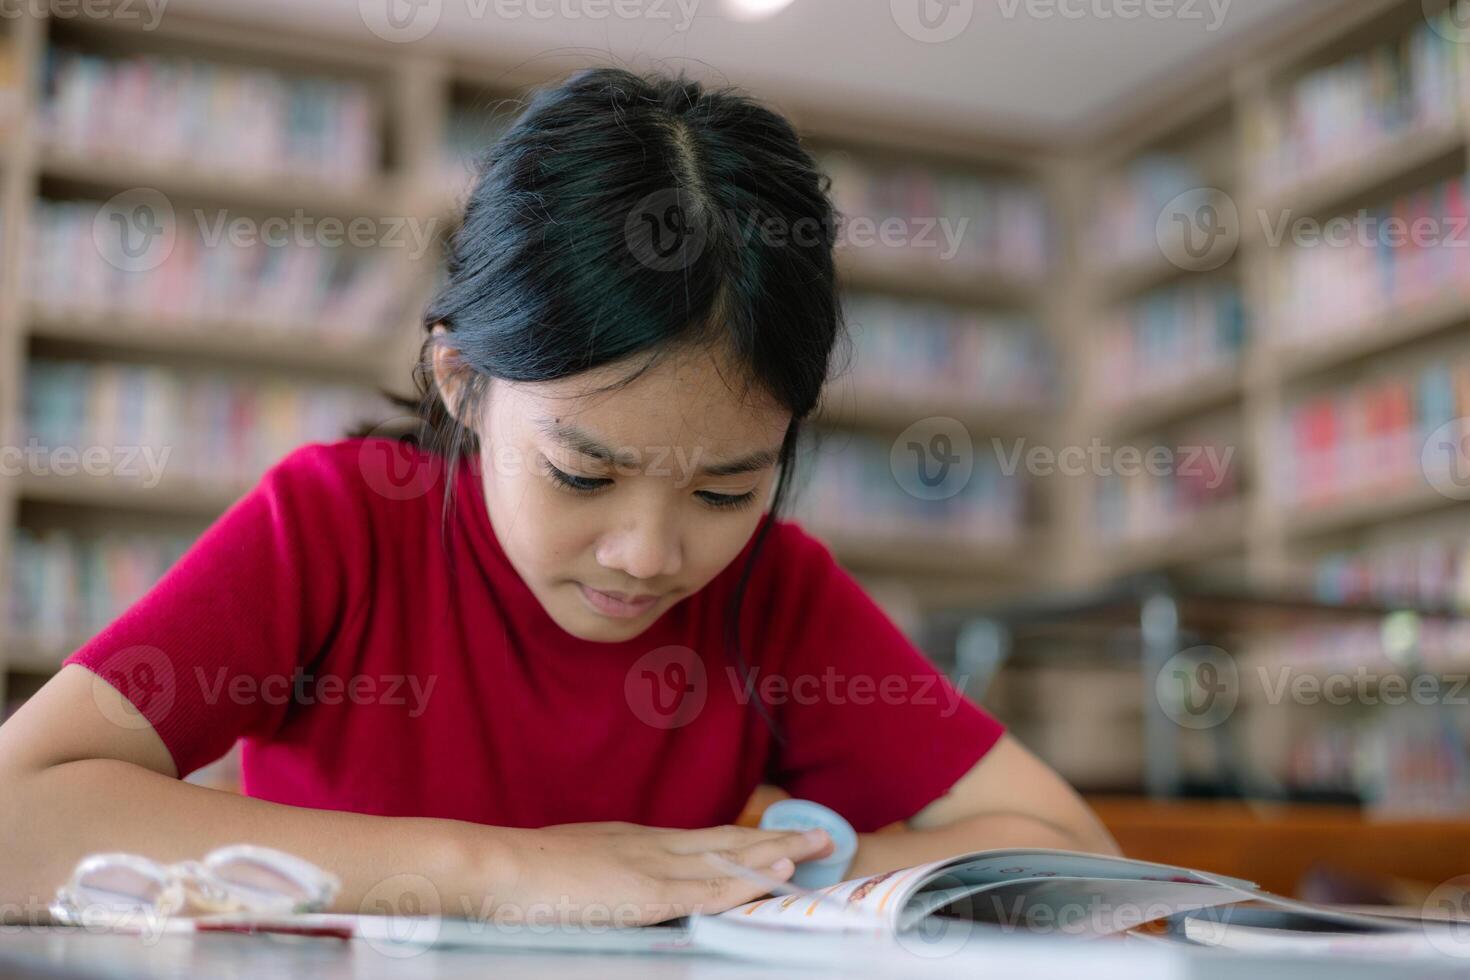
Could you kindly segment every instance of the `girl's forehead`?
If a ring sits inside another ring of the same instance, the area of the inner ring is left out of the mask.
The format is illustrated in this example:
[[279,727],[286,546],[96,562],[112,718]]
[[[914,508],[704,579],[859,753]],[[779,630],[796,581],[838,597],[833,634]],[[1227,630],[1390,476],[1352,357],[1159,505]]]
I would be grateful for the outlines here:
[[671,354],[650,361],[609,365],[559,380],[518,385],[522,411],[540,423],[548,418],[564,418],[584,427],[593,426],[609,435],[684,432],[745,442],[767,440],[772,429],[783,434],[791,415],[727,356],[713,352],[698,350]]
[[625,385],[606,387],[627,377],[626,373],[592,372],[552,382],[519,383],[512,398],[500,402],[516,414],[516,422],[527,435],[575,449],[580,444],[619,450],[649,451],[655,447],[697,447],[709,454],[738,455],[781,445],[792,415],[755,386],[741,384],[691,358],[681,366],[661,361]]

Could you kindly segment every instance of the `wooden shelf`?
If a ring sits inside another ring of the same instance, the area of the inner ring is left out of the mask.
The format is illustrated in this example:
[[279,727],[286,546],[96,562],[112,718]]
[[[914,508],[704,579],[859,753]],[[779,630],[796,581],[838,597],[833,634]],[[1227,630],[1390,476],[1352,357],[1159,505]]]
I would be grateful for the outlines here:
[[938,299],[957,304],[981,306],[1026,307],[1035,302],[1039,287],[1001,273],[966,268],[960,263],[884,254],[877,248],[859,250],[840,248],[836,253],[839,274],[848,288]]
[[1241,398],[1243,391],[1242,368],[1237,364],[1227,364],[1191,377],[1182,377],[1168,388],[1144,394],[1133,400],[1104,409],[1099,431],[1112,436],[1129,435],[1228,404]]
[[1216,505],[1206,510],[1183,518],[1174,526],[1139,538],[1125,538],[1105,547],[1109,554],[1109,564],[1115,574],[1129,574],[1206,561],[1244,552],[1246,542],[1246,519],[1249,505],[1243,498]]
[[1189,271],[1170,261],[1160,250],[1152,255],[1131,258],[1115,266],[1093,268],[1086,275],[1089,293],[1103,303],[1112,304],[1163,287],[1185,277],[1212,274]]
[[40,644],[32,640],[20,638],[5,638],[0,649],[0,668],[7,672],[37,676],[50,676],[60,668],[62,660],[81,645],[83,641],[64,649],[49,645]]
[[390,216],[400,209],[385,184],[353,187],[309,176],[277,175],[258,177],[202,172],[188,166],[152,163],[127,155],[81,154],[47,145],[41,150],[41,178],[109,189],[151,188],[159,191],[167,197],[276,213],[302,211],[310,215],[349,218],[359,216]]
[[305,325],[278,329],[242,321],[216,321],[196,327],[157,321],[132,313],[77,313],[34,307],[28,319],[32,338],[86,344],[106,349],[257,365],[282,369],[336,375],[370,384],[378,381],[383,371],[382,350],[386,338],[355,338],[312,335],[315,328]]
[[1372,317],[1356,325],[1310,342],[1284,342],[1266,359],[1282,379],[1294,379],[1339,367],[1459,325],[1470,323],[1470,290],[1463,294],[1449,292],[1431,299],[1393,309]]
[[22,501],[193,517],[209,520],[221,514],[248,491],[249,487],[235,489],[183,479],[165,479],[155,487],[115,478],[83,476],[41,476],[29,475],[19,478],[19,496]]
[[844,428],[859,428],[897,433],[922,419],[938,416],[958,419],[976,437],[998,434],[1017,434],[1036,431],[1050,423],[1044,410],[950,403],[922,398],[902,398],[887,394],[839,388],[829,392],[816,417],[818,424]]
[[1425,898],[1437,883],[1460,870],[1448,855],[1463,855],[1470,846],[1470,820],[1439,818],[1375,820],[1371,811],[1332,805],[1286,804],[1262,801],[1167,801],[1091,795],[1087,799],[1129,857],[1204,869],[1248,879],[1277,894],[1294,895],[1304,876],[1326,865],[1346,874],[1378,881],[1388,876],[1421,880]]
[[853,532],[845,529],[825,528],[818,523],[805,523],[809,532],[827,543],[840,563],[862,569],[873,568],[922,574],[944,574],[982,576],[1002,574],[1019,576],[1024,574],[1030,565],[1028,548],[1021,542],[970,540],[925,529],[907,533],[884,531]]
[[1286,532],[1293,537],[1302,537],[1323,535],[1463,505],[1467,502],[1445,496],[1422,481],[1406,483],[1402,488],[1357,492],[1336,502],[1330,501],[1308,505],[1293,505],[1285,511]]
[[[1318,215],[1358,196],[1369,194],[1376,189],[1468,149],[1466,131],[1459,123],[1451,123],[1414,131],[1353,156],[1347,162],[1299,178],[1283,188],[1267,189],[1247,196],[1253,201],[1251,213],[1264,212],[1267,221],[1285,211],[1295,215]],[[1259,223],[1247,221],[1246,226],[1252,238],[1265,235]]]

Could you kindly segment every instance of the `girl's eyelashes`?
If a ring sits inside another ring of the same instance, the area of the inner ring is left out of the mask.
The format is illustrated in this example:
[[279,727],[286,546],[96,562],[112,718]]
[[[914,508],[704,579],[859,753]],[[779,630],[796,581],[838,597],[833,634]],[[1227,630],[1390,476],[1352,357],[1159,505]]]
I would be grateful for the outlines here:
[[569,474],[548,463],[547,466],[548,474],[555,483],[564,488],[578,493],[587,494],[593,493],[605,486],[610,485],[613,481],[607,478],[590,478]]
[[748,505],[753,502],[756,496],[756,491],[752,490],[744,493],[735,495],[718,493],[711,491],[700,491],[696,494],[705,502],[711,506],[720,509],[737,509]]
[[[584,495],[593,494],[614,482],[609,478],[591,478],[568,473],[547,462],[547,474],[555,484],[572,492]],[[755,489],[741,494],[728,494],[711,491],[697,491],[696,496],[709,506],[718,509],[737,509],[748,505],[754,501],[757,495]]]

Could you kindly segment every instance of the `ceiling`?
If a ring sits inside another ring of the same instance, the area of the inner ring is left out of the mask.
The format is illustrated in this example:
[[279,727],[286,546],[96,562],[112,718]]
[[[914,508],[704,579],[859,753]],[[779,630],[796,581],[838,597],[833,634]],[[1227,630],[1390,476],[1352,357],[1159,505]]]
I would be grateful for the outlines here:
[[[1335,0],[798,0],[765,19],[750,21],[734,16],[736,0],[247,0],[172,0],[171,9],[206,11],[333,32],[368,42],[382,36],[409,49],[418,44],[535,62],[537,67],[614,62],[636,68],[665,67],[745,87],[757,95],[797,94],[804,102],[826,103],[929,123],[1008,131],[1027,138],[1072,139],[1113,119],[1127,98],[1161,86],[1270,28],[1272,20],[1310,12]],[[933,16],[919,20],[920,3]],[[388,20],[390,4],[400,19]]]

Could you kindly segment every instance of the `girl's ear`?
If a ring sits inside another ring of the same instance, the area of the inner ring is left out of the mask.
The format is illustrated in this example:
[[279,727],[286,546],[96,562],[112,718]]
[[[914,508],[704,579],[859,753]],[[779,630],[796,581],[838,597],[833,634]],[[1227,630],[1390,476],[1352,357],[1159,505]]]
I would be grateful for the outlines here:
[[430,352],[432,371],[438,393],[450,415],[462,424],[466,424],[461,414],[461,402],[467,368],[460,359],[458,350],[448,342],[449,332],[442,323],[436,323],[431,331],[432,337]]

